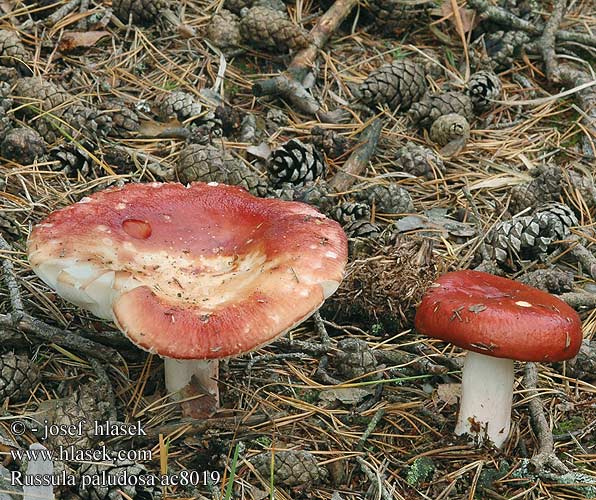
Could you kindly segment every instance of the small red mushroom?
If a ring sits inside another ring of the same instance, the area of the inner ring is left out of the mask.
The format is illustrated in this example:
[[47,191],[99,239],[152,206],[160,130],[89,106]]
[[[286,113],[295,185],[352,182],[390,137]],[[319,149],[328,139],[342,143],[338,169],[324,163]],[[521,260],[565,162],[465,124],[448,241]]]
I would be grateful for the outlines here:
[[254,197],[240,188],[213,183],[194,183],[187,187],[176,183],[133,184],[97,193],[54,213],[33,229],[28,244],[29,260],[34,271],[64,298],[102,318],[113,320],[134,344],[165,359],[166,388],[174,394],[186,387],[193,377],[213,399],[213,409],[218,406],[217,360],[249,352],[274,340],[310,316],[339,287],[347,260],[347,239],[340,226],[306,204]]
[[486,435],[497,447],[501,447],[509,434],[514,378],[514,360],[545,362],[560,361],[572,358],[578,353],[582,339],[581,321],[576,311],[555,296],[512,280],[480,272],[466,270],[444,274],[429,288],[416,312],[415,325],[419,332],[454,344],[468,350],[462,374],[462,394],[456,434],[469,434],[481,440]]

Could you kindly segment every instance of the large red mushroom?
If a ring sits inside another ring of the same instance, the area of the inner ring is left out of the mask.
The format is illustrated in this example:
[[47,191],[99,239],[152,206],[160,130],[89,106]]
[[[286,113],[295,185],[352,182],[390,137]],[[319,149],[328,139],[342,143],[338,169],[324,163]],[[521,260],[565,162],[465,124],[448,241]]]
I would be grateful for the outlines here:
[[112,320],[134,344],[164,358],[167,389],[174,394],[187,386],[193,376],[205,393],[212,396],[214,409],[218,404],[217,368],[218,360],[249,352],[272,341],[309,317],[339,287],[347,260],[347,239],[340,226],[306,204],[254,197],[240,188],[213,183],[194,183],[187,187],[176,183],[133,184],[100,192],[55,212],[33,229],[28,242],[29,260],[34,271],[62,297],[102,318]]
[[572,358],[578,353],[582,339],[581,319],[573,309],[555,296],[512,280],[480,272],[466,270],[444,274],[429,288],[416,312],[415,324],[417,331],[454,344],[467,350],[462,376],[462,392],[456,434],[469,434],[481,440],[486,436],[498,447],[502,446],[509,433],[514,380],[514,360],[544,362],[560,361]]

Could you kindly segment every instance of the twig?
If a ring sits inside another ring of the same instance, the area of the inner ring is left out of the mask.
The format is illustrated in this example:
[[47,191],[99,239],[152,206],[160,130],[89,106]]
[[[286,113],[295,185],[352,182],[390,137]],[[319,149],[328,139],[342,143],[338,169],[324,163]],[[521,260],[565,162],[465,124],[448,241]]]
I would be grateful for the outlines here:
[[374,430],[378,424],[382,419],[385,413],[385,409],[381,408],[374,414],[365,431],[360,438],[356,446],[356,451],[362,451],[363,448],[366,441],[370,435]]
[[545,27],[539,43],[541,49],[547,77],[552,83],[560,83],[560,73],[558,64],[556,59],[555,46],[555,36],[563,18],[564,12],[566,8],[567,0],[558,0]]
[[116,422],[117,418],[116,399],[111,381],[108,374],[102,365],[98,360],[91,358],[90,363],[97,377],[99,384],[98,384],[102,389],[102,399],[108,403],[109,407],[109,419]]
[[553,435],[550,429],[544,413],[544,408],[537,390],[538,371],[536,363],[528,362],[525,367],[524,382],[529,400],[528,405],[531,420],[539,442],[539,449],[531,461],[538,472],[542,471],[545,465],[549,465],[556,471],[562,474],[569,472],[568,468],[559,460],[554,453],[554,444]]
[[433,362],[435,358],[429,358],[419,354],[413,354],[399,350],[374,350],[373,352],[378,363],[388,365],[402,365],[399,370],[401,374],[405,373],[418,374],[422,373],[443,374],[450,370],[449,368]]
[[[575,94],[575,98],[579,107],[582,111],[582,117],[581,121],[584,126],[586,131],[582,143],[583,152],[586,157],[586,161],[593,160],[596,156],[596,86],[590,86],[579,91]],[[577,69],[567,64],[561,64],[559,67],[561,81],[567,86],[576,87],[586,84],[592,81],[591,76],[586,72]]]
[[563,242],[563,245],[569,248],[569,253],[575,257],[583,267],[583,268],[587,270],[591,278],[596,279],[596,257],[583,245],[576,239],[569,241]]
[[342,192],[348,190],[362,172],[367,168],[368,164],[376,149],[382,128],[382,122],[379,118],[375,118],[360,136],[360,145],[356,147],[348,159],[344,164],[343,169],[336,173],[328,184],[338,192]]
[[323,121],[332,120],[333,116],[320,112],[321,104],[303,87],[303,82],[315,59],[318,52],[325,44],[331,35],[339,26],[358,2],[358,0],[336,0],[334,4],[321,16],[310,34],[313,41],[310,45],[296,54],[285,73],[271,79],[256,81],[253,86],[253,94],[258,97],[269,95],[278,95],[298,108],[303,113],[313,115],[319,114],[319,118]]
[[366,476],[372,484],[373,487],[375,487],[383,500],[392,500],[392,496],[387,490],[384,485],[384,478],[382,474],[373,470],[363,458],[357,455],[356,459],[361,469]]
[[343,21],[357,4],[359,0],[336,0],[332,6],[320,17],[317,23],[310,33],[313,42],[307,47],[296,54],[288,68],[288,72],[297,80],[302,82],[310,68],[314,64],[318,51],[323,48],[332,34],[336,31]]
[[[63,347],[76,351],[108,363],[119,364],[123,361],[120,354],[114,349],[89,340],[71,332],[54,327],[25,313],[19,315],[7,314],[0,315],[0,344],[5,345],[22,345],[24,342],[24,334],[30,335],[43,342],[48,343],[54,343]],[[16,330],[22,333],[15,333]]]
[[185,419],[177,423],[167,424],[151,429],[146,430],[146,436],[134,436],[134,440],[142,442],[156,440],[160,434],[166,435],[174,433],[184,429],[184,434],[203,434],[210,429],[217,429],[218,436],[222,436],[225,431],[232,433],[237,433],[240,428],[253,426],[274,420],[277,416],[259,415],[253,415],[246,417],[241,417],[233,416],[229,417],[216,415],[214,418],[204,419]]
[[246,366],[246,370],[250,371],[256,363],[263,362],[270,363],[274,361],[283,360],[293,360],[297,359],[299,360],[306,359],[310,357],[308,354],[296,352],[294,353],[284,353],[265,355],[261,355],[252,357],[248,362]]
[[[7,254],[1,257],[4,277],[4,280],[8,289],[12,310],[16,315],[20,315],[24,312],[24,308],[13,265]],[[4,252],[13,252],[12,248],[1,234],[0,237],[0,249]]]
[[316,330],[319,334],[321,342],[324,346],[329,347],[331,343],[331,340],[327,331],[323,320],[321,316],[319,311],[316,311],[313,316],[314,321]]
[[81,2],[81,0],[71,0],[48,16],[44,22],[45,26],[53,26],[77,8]]
[[291,104],[297,107],[300,112],[313,115],[319,111],[320,105],[316,99],[309,93],[299,81],[282,74],[273,78],[265,80],[260,80],[254,83],[252,90],[255,97],[261,97],[267,95],[277,95],[286,100]]
[[[468,5],[479,12],[481,19],[487,19],[509,27],[536,35],[540,35],[543,31],[542,26],[522,19],[516,16],[503,8],[490,5],[488,0],[468,0]],[[596,47],[596,37],[586,34],[560,30],[555,33],[556,40],[561,41],[570,41],[594,47]]]

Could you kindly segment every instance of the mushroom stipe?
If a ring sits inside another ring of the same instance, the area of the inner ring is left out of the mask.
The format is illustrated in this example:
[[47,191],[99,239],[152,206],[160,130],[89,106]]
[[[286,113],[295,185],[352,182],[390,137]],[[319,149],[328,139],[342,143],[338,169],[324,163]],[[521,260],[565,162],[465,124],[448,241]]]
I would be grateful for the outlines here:
[[166,358],[166,386],[170,392],[178,392],[194,378],[214,399],[214,407],[218,405],[217,360],[246,353],[272,341],[310,316],[337,288],[342,279],[347,259],[347,238],[339,225],[306,204],[254,197],[240,188],[214,183],[193,183],[187,187],[177,183],[132,184],[100,192],[55,212],[33,229],[28,244],[29,260],[35,273],[62,297],[102,318],[112,320],[135,345]]

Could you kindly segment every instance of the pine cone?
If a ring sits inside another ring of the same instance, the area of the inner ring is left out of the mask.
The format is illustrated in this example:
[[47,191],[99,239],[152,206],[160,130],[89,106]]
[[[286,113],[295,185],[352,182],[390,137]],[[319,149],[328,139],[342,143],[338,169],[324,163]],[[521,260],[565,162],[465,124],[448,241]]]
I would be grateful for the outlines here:
[[372,185],[363,190],[359,191],[356,196],[359,200],[368,202],[372,206],[374,203],[376,213],[393,214],[410,213],[414,211],[412,199],[408,191],[404,188],[396,184],[393,183],[389,184],[380,184]]
[[549,269],[540,269],[524,274],[516,279],[525,284],[548,292],[554,294],[559,294],[571,291],[573,289],[574,281],[574,273],[555,268],[554,267]]
[[310,181],[314,181],[325,175],[326,171],[326,163],[316,149],[312,144],[305,144],[297,139],[291,139],[272,152],[268,166],[269,174],[272,185],[277,186],[287,183],[297,186],[303,185]]
[[349,238],[375,238],[379,237],[382,232],[381,227],[375,223],[372,223],[367,220],[356,220],[345,225],[344,230]]
[[400,0],[369,0],[368,7],[371,13],[376,17],[376,21],[384,28],[395,28],[409,24],[414,20],[419,18],[425,13],[426,9],[432,5],[432,2],[424,2],[420,1],[415,4],[411,2]]
[[222,132],[225,137],[236,133],[241,129],[243,119],[248,115],[239,108],[225,104],[217,106],[215,110],[215,117],[221,124]]
[[[154,498],[156,488],[145,484],[139,480],[135,481],[134,478],[141,476],[147,477],[149,473],[145,466],[131,461],[122,461],[114,459],[111,464],[86,462],[82,464],[78,472],[79,495],[82,500],[122,500],[125,498],[148,499]],[[83,477],[87,477],[88,486],[82,488]],[[129,479],[118,484],[118,478],[122,479],[125,475]],[[93,478],[106,478],[106,481],[93,481]]]
[[569,228],[578,224],[578,220],[569,207],[559,203],[551,203],[540,207],[533,215],[515,217],[511,220],[503,221],[496,225],[487,236],[486,247],[490,257],[500,265],[508,269],[517,269],[521,261],[537,259],[544,260],[552,244],[556,241],[565,239],[569,234]]
[[354,141],[347,138],[331,130],[325,129],[319,126],[316,126],[311,129],[311,143],[318,149],[324,152],[327,157],[334,159],[342,156],[354,146]]
[[23,45],[18,34],[12,31],[0,30],[0,64],[13,67],[26,69],[26,63],[29,59],[29,54]]
[[468,121],[474,117],[472,102],[469,96],[459,92],[451,91],[441,94],[432,96],[427,95],[420,101],[412,105],[408,115],[412,122],[421,128],[428,128],[437,119],[441,116],[446,114],[455,113],[465,117]]
[[161,120],[167,121],[175,118],[181,122],[182,122],[192,117],[197,117],[202,112],[202,106],[191,93],[180,91],[174,91],[163,96],[158,102],[158,113]]
[[273,192],[274,196],[290,201],[297,201],[315,206],[320,211],[326,215],[330,215],[335,207],[335,203],[333,197],[329,196],[331,189],[323,179],[320,179],[316,182],[308,182],[302,186],[296,186],[289,184],[283,184],[281,188]]
[[274,49],[283,52],[290,50],[298,50],[307,47],[311,42],[311,37],[303,28],[293,23],[281,12],[262,7],[254,7],[248,10],[240,22],[240,31],[241,35],[246,42],[261,48]]
[[240,14],[241,10],[245,8],[251,8],[255,2],[255,0],[225,0],[224,4],[224,8],[237,14]]
[[522,31],[499,31],[485,35],[484,40],[486,51],[491,60],[491,64],[497,70],[504,70],[510,67],[515,59],[519,50],[522,46],[530,41],[530,36],[526,33]]
[[268,8],[272,10],[276,10],[284,12],[286,9],[284,2],[281,0],[225,0],[224,7],[237,14],[241,13],[242,9],[247,8],[258,6]]
[[425,177],[429,179],[433,179],[437,177],[439,173],[445,173],[445,168],[442,160],[432,149],[417,145],[411,142],[407,142],[405,146],[401,147],[396,153],[395,158],[395,164],[401,168],[405,172],[418,177]]
[[[40,421],[47,419],[49,425],[77,425],[84,420],[88,423],[82,427],[83,433],[72,435],[59,435],[49,437],[45,444],[49,448],[56,449],[60,446],[74,446],[79,449],[87,449],[92,448],[95,441],[100,439],[95,434],[93,421],[103,421],[109,418],[108,404],[101,399],[102,392],[98,384],[80,385],[75,392],[66,398],[45,400],[40,403],[36,413],[36,418]],[[42,433],[43,429],[39,427],[38,433]]]
[[404,60],[384,65],[371,73],[359,87],[363,102],[370,106],[374,106],[378,104],[386,104],[393,110],[406,111],[423,96],[427,88],[423,67],[409,60]]
[[[579,351],[576,357],[566,362],[565,367],[565,376],[579,379],[592,384],[596,379],[596,340],[584,339],[582,343]],[[560,372],[562,372],[562,365],[555,365]]]
[[5,398],[10,398],[12,403],[23,400],[28,399],[35,388],[41,379],[39,369],[26,355],[15,355],[12,351],[0,356],[0,402],[4,402]]
[[596,206],[596,189],[593,178],[591,176],[583,175],[572,170],[568,170],[570,181],[574,189],[578,190],[586,205],[589,208]]
[[18,105],[22,106],[19,111],[20,114],[27,117],[36,117],[43,113],[50,113],[55,116],[61,116],[65,108],[64,104],[73,98],[60,86],[44,79],[40,77],[26,77],[18,79],[12,93],[12,98]]
[[336,208],[333,214],[333,218],[341,224],[344,225],[359,220],[370,220],[371,214],[371,210],[369,206],[364,203],[344,202]]
[[25,165],[33,163],[35,159],[40,157],[46,152],[46,143],[39,133],[30,128],[16,128],[9,131],[0,146],[0,150],[2,157],[19,163]]
[[270,477],[271,463],[273,462],[274,466],[273,471],[274,476],[273,478],[274,482],[288,487],[294,487],[307,485],[311,485],[319,483],[327,477],[328,472],[325,468],[318,466],[316,457],[310,453],[305,451],[291,450],[282,450],[274,453],[268,452],[262,453],[251,458],[250,461],[259,473],[265,477]]
[[140,123],[138,114],[127,106],[122,101],[110,99],[101,104],[101,108],[111,120],[110,135],[115,137],[128,138],[136,135],[140,128]]
[[334,363],[339,373],[346,379],[351,379],[363,376],[376,370],[377,366],[377,362],[373,352],[369,347],[367,342],[359,339],[348,338],[340,341],[337,343],[338,352]]
[[81,102],[77,102],[67,107],[63,115],[62,120],[66,123],[59,123],[60,128],[64,131],[62,135],[78,140],[81,136],[90,139],[94,139],[98,137],[104,137],[110,133],[112,129],[112,119],[110,115],[100,113],[95,109]]
[[468,121],[462,115],[451,113],[439,117],[432,123],[430,131],[430,139],[441,146],[444,146],[454,141],[460,141],[465,144],[465,142],[470,138],[470,127]]
[[267,192],[267,185],[264,178],[259,176],[243,163],[218,147],[210,145],[191,144],[181,151],[176,168],[179,180],[184,184],[196,181],[221,183],[240,186],[257,196],[265,196]]
[[5,137],[13,127],[13,123],[11,118],[12,114],[8,114],[13,105],[12,99],[9,99],[0,97],[0,138]]
[[497,100],[500,98],[502,87],[500,80],[494,72],[483,70],[472,74],[468,82],[466,91],[472,101],[475,113],[481,113],[490,109],[494,106],[491,101]]
[[128,23],[130,18],[132,24],[147,25],[154,23],[159,20],[161,11],[168,8],[168,2],[165,0],[112,0],[112,8],[117,17],[124,23]]
[[51,166],[52,170],[63,172],[70,177],[77,177],[78,173],[86,177],[91,171],[92,162],[88,153],[83,149],[72,143],[64,143],[52,148],[49,152],[49,158],[56,163]]
[[[3,210],[5,211],[0,211],[0,235],[2,235],[7,239],[14,241],[18,240],[23,234],[21,227],[14,214],[14,212],[10,212],[7,210]],[[2,399],[0,396],[0,400]]]
[[212,18],[207,28],[206,34],[208,39],[221,49],[237,46],[241,44],[240,24],[240,18],[228,10],[222,9]]
[[513,214],[519,213],[527,208],[535,208],[541,204],[557,200],[561,197],[562,189],[563,171],[558,165],[542,165],[531,171],[531,175],[535,178],[528,182],[514,186],[511,190],[511,198],[510,209]]

